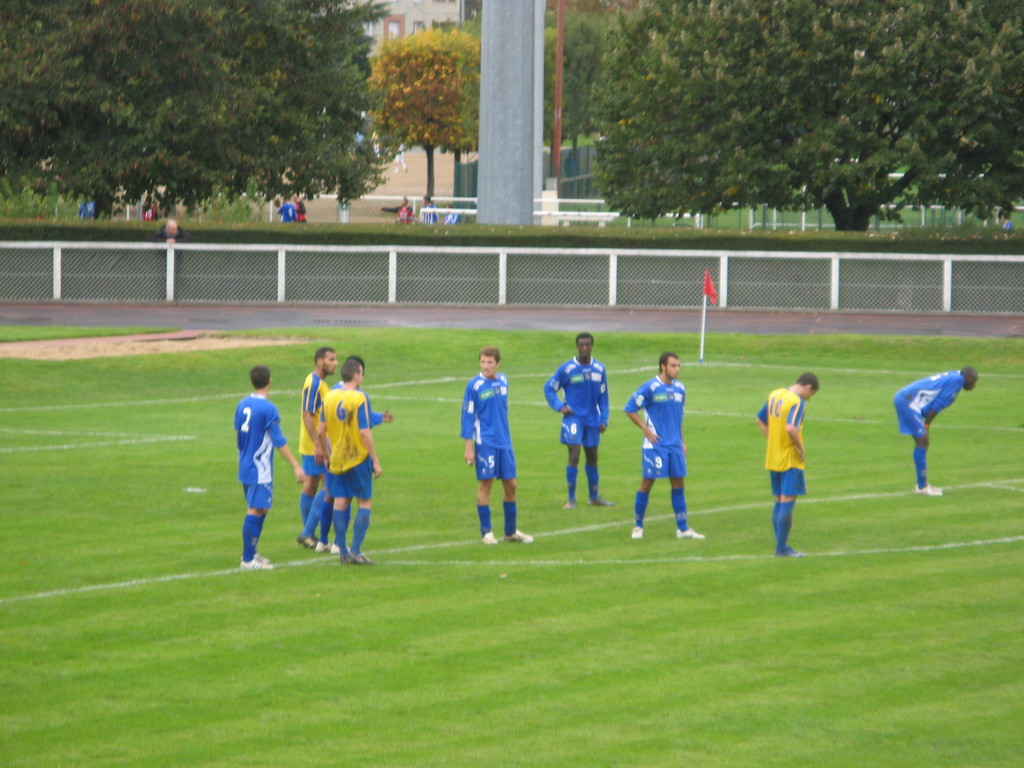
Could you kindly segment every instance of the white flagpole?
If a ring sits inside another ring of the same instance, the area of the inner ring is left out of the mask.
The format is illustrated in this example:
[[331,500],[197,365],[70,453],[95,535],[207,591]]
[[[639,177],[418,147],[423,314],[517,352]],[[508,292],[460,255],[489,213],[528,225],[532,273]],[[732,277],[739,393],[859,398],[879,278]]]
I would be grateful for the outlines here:
[[700,357],[699,361],[702,365],[704,361],[705,336],[706,320],[706,314],[708,299],[707,295],[703,295],[702,319],[701,328],[700,351]]

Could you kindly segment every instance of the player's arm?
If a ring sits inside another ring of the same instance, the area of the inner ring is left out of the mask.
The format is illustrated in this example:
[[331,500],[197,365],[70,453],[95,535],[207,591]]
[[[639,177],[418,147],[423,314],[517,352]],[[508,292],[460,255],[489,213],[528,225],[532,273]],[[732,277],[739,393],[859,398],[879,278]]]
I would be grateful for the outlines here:
[[324,464],[326,456],[320,451],[320,444],[317,436],[318,428],[317,420],[314,414],[303,409],[301,417],[304,428],[313,441],[315,446],[314,459],[317,464]]
[[786,432],[796,449],[801,460],[805,460],[804,446],[801,439],[799,426],[788,423],[786,425]]
[[546,381],[543,387],[543,391],[546,401],[552,409],[565,415],[571,415],[573,412],[566,402],[562,401],[558,395],[558,389],[562,387],[559,375],[561,371],[561,367],[553,376]]
[[364,400],[359,409],[358,422],[360,436],[372,462],[374,479],[380,477],[382,473],[382,469],[377,454],[374,439],[372,433],[372,421],[371,412],[368,400]]
[[294,472],[297,483],[305,482],[306,477],[301,466],[292,453],[288,445],[284,444],[277,447],[280,454],[291,466]]
[[321,414],[321,418],[318,427],[317,431],[312,434],[316,443],[316,449],[319,455],[325,457],[323,462],[317,462],[326,464],[329,460],[330,456],[330,449],[326,435],[326,426],[323,414]]
[[472,382],[469,383],[465,392],[462,410],[461,419],[460,437],[465,441],[464,459],[466,463],[472,465],[475,461],[474,430],[474,418],[476,411],[476,404],[472,388]]
[[607,429],[608,423],[608,415],[610,412],[610,404],[609,393],[607,383],[607,372],[605,369],[602,373],[603,380],[600,387],[600,392],[598,400],[598,407],[600,411],[600,417],[599,432],[602,433]]
[[625,411],[628,418],[641,429],[646,439],[655,445],[660,439],[658,435],[654,433],[640,417],[637,412],[631,411]]
[[756,417],[756,422],[766,439],[769,435],[769,429],[767,421],[768,417],[768,406],[766,401],[766,403]]

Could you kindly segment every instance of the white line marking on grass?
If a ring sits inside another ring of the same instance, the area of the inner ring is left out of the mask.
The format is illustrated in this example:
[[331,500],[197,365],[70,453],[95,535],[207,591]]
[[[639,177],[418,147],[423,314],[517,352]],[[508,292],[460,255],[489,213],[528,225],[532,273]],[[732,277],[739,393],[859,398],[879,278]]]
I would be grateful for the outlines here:
[[0,448],[0,454],[17,453],[36,451],[63,450],[71,450],[85,448],[134,445],[153,443],[197,440],[197,436],[167,436],[118,440],[88,442],[68,444],[13,447]]
[[[771,558],[775,555],[759,553],[707,556],[691,555],[665,558],[607,559],[590,561],[581,559],[501,561],[453,560],[387,560],[382,564],[406,566],[470,565],[507,566],[632,565],[689,562],[710,562],[743,561]],[[1,605],[97,592],[119,590],[155,584],[246,573],[238,568],[171,575],[43,592],[0,599]],[[815,553],[813,557],[848,557],[870,555],[938,551],[1023,542],[1024,535],[993,539],[891,548]],[[473,538],[381,550],[376,550],[373,554],[386,556],[463,547],[480,547],[479,539]],[[632,527],[632,518],[534,535],[539,540],[555,536],[570,535],[617,527]],[[801,499],[800,503],[832,503],[913,495],[910,491],[853,495],[829,498]],[[966,490],[976,488],[994,488],[998,490],[1019,490],[1005,486],[1024,482],[1024,477],[956,486],[947,486],[947,490]],[[301,567],[335,565],[338,559],[331,558],[310,558],[274,563],[277,569]],[[716,514],[767,506],[763,501],[690,512],[691,516]],[[675,519],[673,514],[648,516],[647,522]]]

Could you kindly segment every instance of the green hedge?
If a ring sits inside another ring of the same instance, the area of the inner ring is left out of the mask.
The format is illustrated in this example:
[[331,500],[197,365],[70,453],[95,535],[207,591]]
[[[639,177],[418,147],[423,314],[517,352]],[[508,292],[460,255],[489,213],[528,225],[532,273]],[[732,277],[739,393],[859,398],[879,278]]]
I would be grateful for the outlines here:
[[[578,226],[568,227],[461,225],[451,226],[401,226],[394,224],[351,225],[331,224],[283,225],[279,223],[202,225],[182,220],[182,226],[190,233],[194,242],[221,243],[267,243],[323,245],[442,245],[488,247],[720,249],[735,250],[768,250],[1008,254],[1024,254],[1024,238],[1016,233],[992,232],[959,234],[947,229],[930,231],[918,229],[904,233],[741,232],[643,227],[614,227]],[[121,242],[144,241],[160,228],[158,223],[131,221],[85,221],[63,222],[0,220],[0,241],[98,241]]]

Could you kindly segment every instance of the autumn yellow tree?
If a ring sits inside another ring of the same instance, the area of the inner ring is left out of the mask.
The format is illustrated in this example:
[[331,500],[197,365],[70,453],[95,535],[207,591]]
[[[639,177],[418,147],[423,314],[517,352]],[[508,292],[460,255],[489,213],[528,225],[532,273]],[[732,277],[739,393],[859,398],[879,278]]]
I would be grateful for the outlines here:
[[423,146],[427,159],[427,195],[434,195],[434,150],[467,151],[475,149],[477,142],[479,91],[480,41],[464,31],[433,28],[407,37],[384,42],[373,59],[370,81],[375,106],[374,127],[381,137],[410,146]]

